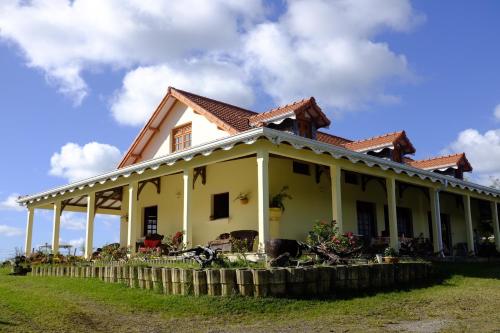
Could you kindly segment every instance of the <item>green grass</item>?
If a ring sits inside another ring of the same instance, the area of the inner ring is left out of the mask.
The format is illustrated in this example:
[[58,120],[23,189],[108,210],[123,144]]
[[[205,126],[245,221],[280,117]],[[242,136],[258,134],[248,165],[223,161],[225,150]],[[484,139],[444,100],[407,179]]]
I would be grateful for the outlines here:
[[500,267],[496,264],[441,264],[439,269],[445,277],[442,284],[424,288],[358,296],[350,299],[305,300],[201,297],[166,296],[147,291],[127,288],[118,284],[109,284],[96,280],[86,280],[55,277],[20,277],[8,276],[6,270],[0,270],[0,332],[7,332],[101,332],[110,332],[227,331],[277,331],[281,332],[318,331],[385,332],[389,330],[400,331],[406,329],[428,327],[448,332],[474,331],[479,332],[497,331],[500,327]]

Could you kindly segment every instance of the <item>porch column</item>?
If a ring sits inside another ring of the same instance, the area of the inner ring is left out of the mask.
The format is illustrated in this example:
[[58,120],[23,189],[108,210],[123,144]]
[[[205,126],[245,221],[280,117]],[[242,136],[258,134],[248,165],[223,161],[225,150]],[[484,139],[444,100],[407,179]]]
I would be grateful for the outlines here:
[[85,251],[84,255],[85,259],[89,259],[92,257],[93,249],[94,222],[96,212],[95,207],[96,202],[95,197],[95,192],[91,192],[93,193],[89,193],[87,200],[87,207],[86,228],[86,232]]
[[60,224],[61,212],[61,201],[58,201],[53,204],[53,227],[52,248],[52,253],[56,254],[57,253],[59,252]]
[[336,221],[338,228],[339,232],[343,234],[343,224],[342,211],[341,190],[341,186],[342,182],[341,175],[341,170],[340,166],[336,165],[331,165],[330,168],[331,187],[332,203],[332,221]]
[[474,239],[473,227],[472,222],[471,208],[470,195],[464,195],[463,198],[464,208],[465,218],[466,230],[467,240],[468,252],[473,255],[475,254]]
[[136,222],[137,212],[137,200],[138,182],[134,181],[129,184],[128,191],[128,217],[127,246],[132,254],[136,252],[136,239],[137,235],[136,231],[137,227],[136,225],[137,221]]
[[127,247],[128,239],[127,233],[128,229],[128,223],[127,225],[128,220],[127,216],[128,208],[128,196],[124,190],[123,190],[121,206],[120,221],[120,247]]
[[493,201],[489,204],[491,205],[492,217],[492,221],[493,225],[495,242],[497,251],[500,252],[500,229],[498,211],[498,203],[494,201]]
[[264,251],[265,247],[265,243],[269,238],[269,172],[268,168],[269,164],[269,155],[267,151],[257,151],[257,176],[258,208],[258,221],[259,251]]
[[387,197],[388,211],[389,228],[390,236],[390,246],[399,252],[399,240],[398,236],[397,215],[396,190],[396,181],[394,177],[386,178]]
[[32,250],[32,234],[34,215],[34,208],[30,207],[29,206],[27,213],[27,224],[26,228],[25,247],[25,255],[28,256],[31,254]]
[[183,238],[183,242],[184,246],[193,246],[192,239],[192,230],[191,217],[192,179],[193,170],[191,168],[187,168],[183,170],[183,234],[184,232]]
[[433,243],[433,247],[434,253],[438,254],[443,257],[443,250],[442,233],[441,222],[440,201],[440,197],[439,190],[434,188],[429,188],[430,200],[431,217],[432,223]]

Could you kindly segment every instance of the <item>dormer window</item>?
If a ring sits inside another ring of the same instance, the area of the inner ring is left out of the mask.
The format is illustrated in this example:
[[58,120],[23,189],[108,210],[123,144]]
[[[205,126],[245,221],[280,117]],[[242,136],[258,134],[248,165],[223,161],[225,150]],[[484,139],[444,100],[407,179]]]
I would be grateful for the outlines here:
[[172,130],[172,152],[183,150],[191,147],[192,139],[192,127],[191,123],[177,127]]

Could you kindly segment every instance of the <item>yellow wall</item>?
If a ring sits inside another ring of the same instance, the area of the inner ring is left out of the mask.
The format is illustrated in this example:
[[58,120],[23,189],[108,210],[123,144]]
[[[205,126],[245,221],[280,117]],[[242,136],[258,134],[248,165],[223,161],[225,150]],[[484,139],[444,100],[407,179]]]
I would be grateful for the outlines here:
[[217,128],[217,126],[209,121],[205,117],[194,112],[191,108],[180,102],[176,102],[167,115],[161,126],[159,131],[154,137],[142,154],[142,160],[145,160],[166,155],[172,152],[172,144],[171,137],[172,129],[185,124],[192,123],[192,146],[194,146],[221,138],[230,135],[226,132]]

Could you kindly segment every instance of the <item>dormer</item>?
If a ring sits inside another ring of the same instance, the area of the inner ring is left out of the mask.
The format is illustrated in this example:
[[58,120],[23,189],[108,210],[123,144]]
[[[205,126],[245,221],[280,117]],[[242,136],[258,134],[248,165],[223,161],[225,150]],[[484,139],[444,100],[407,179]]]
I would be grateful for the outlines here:
[[465,153],[459,153],[450,155],[434,157],[428,159],[413,161],[407,163],[414,167],[450,176],[454,177],[458,179],[463,179],[464,172],[470,172],[473,170],[471,165],[467,159]]
[[416,150],[412,144],[404,131],[400,131],[366,139],[350,142],[342,145],[347,149],[391,160],[400,163],[404,161],[405,155],[414,154]]
[[267,127],[287,132],[308,138],[315,139],[318,128],[329,127],[330,121],[321,110],[313,97],[286,105],[276,108],[266,112],[254,115],[249,118],[249,125],[253,127]]

